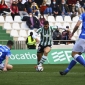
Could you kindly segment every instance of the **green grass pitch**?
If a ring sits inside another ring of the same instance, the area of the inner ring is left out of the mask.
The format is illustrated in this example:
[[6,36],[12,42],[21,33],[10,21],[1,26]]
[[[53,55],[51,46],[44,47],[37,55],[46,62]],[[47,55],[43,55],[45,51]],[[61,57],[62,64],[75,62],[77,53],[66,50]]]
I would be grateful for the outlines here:
[[67,66],[68,65],[52,65],[48,64],[50,65],[44,65],[44,71],[42,72],[36,72],[34,66],[36,65],[14,65],[14,66],[13,70],[12,70],[8,72],[0,72],[0,85],[85,85],[85,69],[84,67],[80,65],[76,65],[67,75],[63,76],[62,77],[59,73],[60,70],[64,70]]

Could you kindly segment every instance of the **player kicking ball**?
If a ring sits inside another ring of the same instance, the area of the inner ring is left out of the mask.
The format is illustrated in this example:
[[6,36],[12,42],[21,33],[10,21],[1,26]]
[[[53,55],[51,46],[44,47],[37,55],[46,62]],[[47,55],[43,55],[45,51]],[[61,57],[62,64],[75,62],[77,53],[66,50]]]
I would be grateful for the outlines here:
[[[10,50],[12,47],[14,43],[12,42],[14,41],[9,40],[7,43],[7,45],[0,45],[0,70],[5,71],[11,70],[13,67],[12,65],[8,64],[9,56],[10,58],[11,54]],[[4,60],[4,64],[3,62]]]
[[67,29],[63,27],[59,27],[57,26],[53,28],[54,27],[49,26],[49,22],[47,21],[44,22],[44,27],[38,29],[36,33],[37,33],[36,36],[33,37],[37,40],[35,41],[38,41],[37,36],[38,34],[42,35],[40,37],[40,41],[37,52],[37,63],[36,70],[39,71],[43,71],[43,65],[44,63],[47,59],[48,53],[50,52],[52,44],[52,36],[54,31],[59,28],[64,29],[66,30]]
[[82,22],[82,25],[81,32],[79,38],[76,42],[73,48],[72,53],[72,57],[74,58],[70,63],[67,68],[63,71],[60,71],[60,75],[66,75],[76,64],[78,62],[85,67],[85,61],[82,55],[80,54],[85,53],[85,12],[81,14],[79,19],[76,25],[75,26],[73,31],[70,37],[71,38],[77,30],[79,27]]

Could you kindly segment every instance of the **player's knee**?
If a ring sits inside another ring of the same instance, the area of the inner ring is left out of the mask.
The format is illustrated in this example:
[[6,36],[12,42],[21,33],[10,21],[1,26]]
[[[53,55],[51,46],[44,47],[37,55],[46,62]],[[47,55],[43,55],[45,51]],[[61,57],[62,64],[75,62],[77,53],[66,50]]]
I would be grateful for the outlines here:
[[13,69],[13,66],[11,65],[10,69]]
[[48,51],[45,50],[44,53],[46,56],[48,53]]
[[12,70],[13,68],[12,64],[11,66],[10,64],[7,68],[8,70]]

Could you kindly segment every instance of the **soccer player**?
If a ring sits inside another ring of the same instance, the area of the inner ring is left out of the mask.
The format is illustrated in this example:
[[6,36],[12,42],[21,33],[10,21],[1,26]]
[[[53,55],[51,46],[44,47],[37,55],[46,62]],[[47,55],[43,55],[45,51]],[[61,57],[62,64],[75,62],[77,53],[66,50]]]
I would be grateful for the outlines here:
[[[7,43],[7,45],[0,45],[0,70],[5,71],[10,70],[14,67],[12,65],[8,64],[9,56],[10,58],[11,54],[10,50],[12,47],[14,43],[12,42],[14,41],[9,40]],[[5,61],[4,63],[2,62]]]
[[[40,41],[37,52],[37,62],[38,60],[37,64],[38,64],[36,68],[39,66],[41,67],[46,60],[47,60],[47,56],[51,49],[52,43],[52,37],[53,31],[57,29],[58,27],[53,28],[54,27],[49,26],[49,22],[47,21],[44,22],[44,27],[38,29],[36,33],[41,35],[40,40]],[[38,40],[36,36],[35,35],[34,37],[36,40],[37,42]],[[60,27],[59,28],[67,30],[65,29],[67,28],[62,27]]]
[[73,30],[73,32],[71,34],[70,39],[72,37],[79,27],[82,22],[82,25],[81,32],[79,38],[76,42],[73,48],[72,53],[72,57],[74,58],[70,63],[67,68],[63,71],[60,71],[60,75],[66,75],[76,64],[78,62],[85,67],[85,61],[82,55],[80,54],[85,53],[85,12],[81,14],[79,19]]

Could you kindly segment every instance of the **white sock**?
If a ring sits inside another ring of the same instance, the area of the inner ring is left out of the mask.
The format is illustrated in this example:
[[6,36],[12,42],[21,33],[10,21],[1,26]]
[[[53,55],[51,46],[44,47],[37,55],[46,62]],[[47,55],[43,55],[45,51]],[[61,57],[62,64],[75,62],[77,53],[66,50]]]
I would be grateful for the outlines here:
[[78,54],[77,53],[74,57],[75,61],[76,59],[79,55],[80,54]]
[[43,55],[40,61],[39,62],[39,66],[43,66],[41,65],[47,60],[47,56]]

